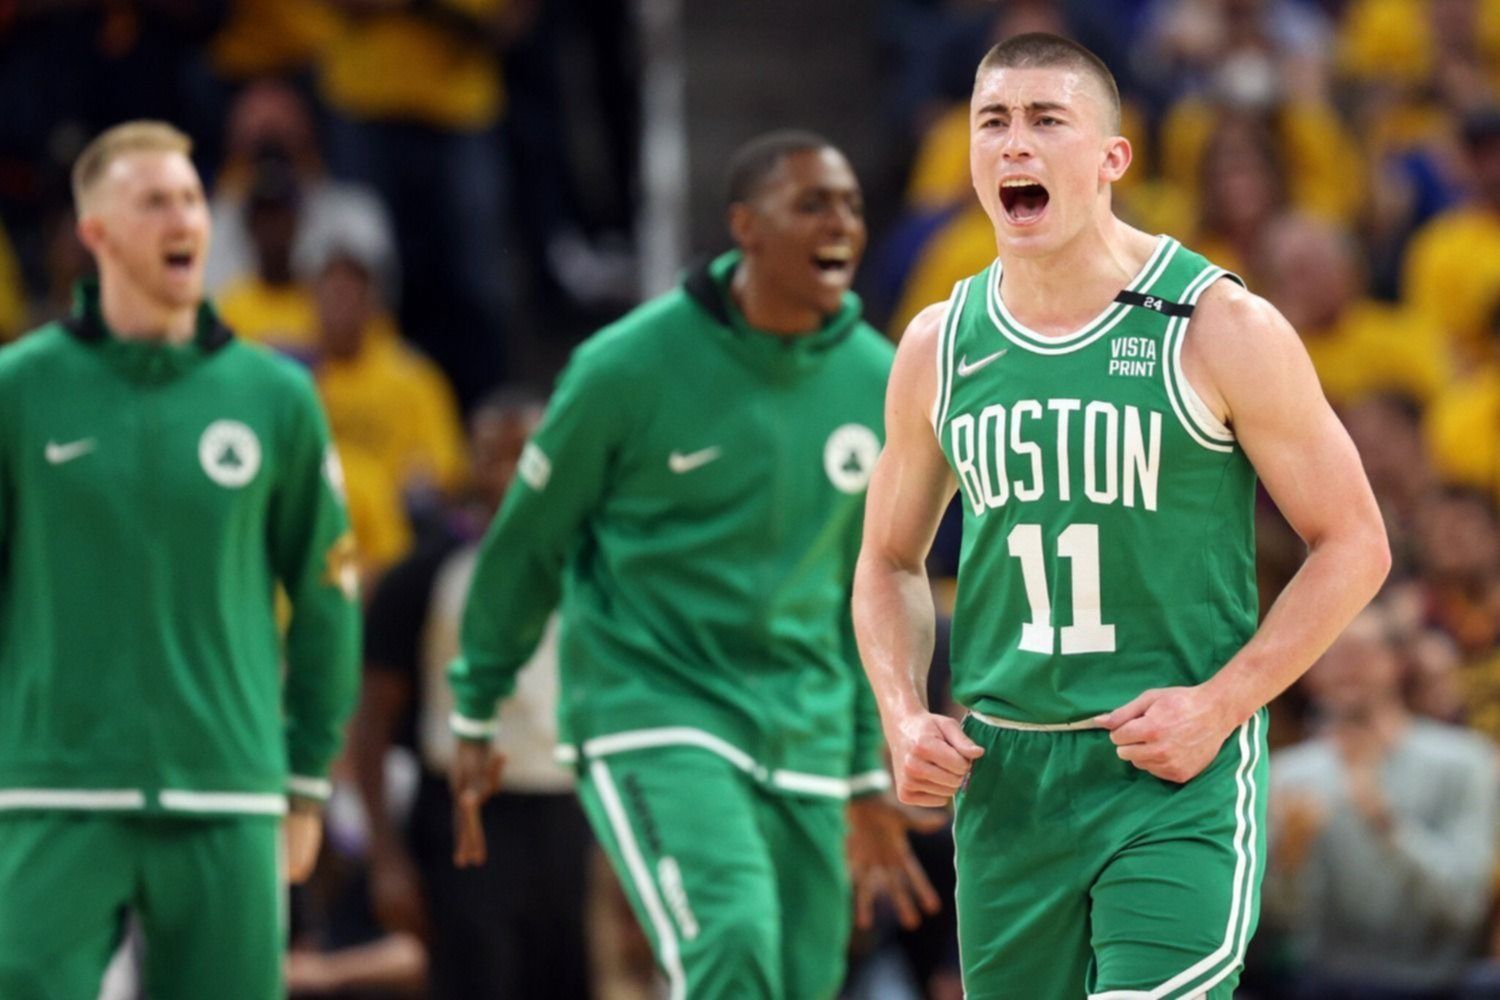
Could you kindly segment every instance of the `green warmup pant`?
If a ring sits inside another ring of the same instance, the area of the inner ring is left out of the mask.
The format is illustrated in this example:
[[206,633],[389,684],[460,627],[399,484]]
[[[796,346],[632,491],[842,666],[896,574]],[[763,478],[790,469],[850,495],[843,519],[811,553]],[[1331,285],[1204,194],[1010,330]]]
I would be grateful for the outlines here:
[[1267,757],[1264,710],[1235,731],[1205,772],[1183,785],[1163,781],[1119,759],[1106,731],[1039,732],[998,728],[969,716],[963,730],[985,749],[956,800],[957,898],[961,960],[968,1000],[1228,1000],[1257,922],[1264,865]]
[[592,826],[605,849],[668,980],[671,1000],[828,1000],[836,995],[843,979],[852,908],[844,858],[845,804],[837,799],[791,796],[766,792],[727,760],[701,748],[672,746],[626,752],[584,762],[578,791]]
[[209,997],[267,1000],[284,996],[281,966],[285,930],[279,823],[274,817],[212,819],[163,819],[90,812],[20,813],[0,813],[0,996],[8,1000],[90,1000],[97,996],[127,909],[137,913],[146,941],[146,989],[153,1000],[202,1000]]

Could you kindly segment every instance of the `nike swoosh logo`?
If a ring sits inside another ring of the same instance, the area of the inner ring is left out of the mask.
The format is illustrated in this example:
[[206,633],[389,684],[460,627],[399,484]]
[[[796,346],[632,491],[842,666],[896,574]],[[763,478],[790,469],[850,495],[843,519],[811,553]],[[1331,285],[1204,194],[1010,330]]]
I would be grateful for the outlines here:
[[1008,353],[1008,347],[977,360],[973,364],[968,363],[966,355],[961,358],[956,373],[961,377],[967,377]]
[[720,457],[721,451],[721,446],[712,446],[697,451],[685,454],[675,451],[670,454],[668,461],[669,468],[673,473],[682,474],[692,471],[705,465]]
[[67,443],[61,444],[52,441],[48,442],[45,448],[45,458],[48,463],[54,465],[62,464],[83,456],[93,451],[97,445],[94,438],[87,438]]

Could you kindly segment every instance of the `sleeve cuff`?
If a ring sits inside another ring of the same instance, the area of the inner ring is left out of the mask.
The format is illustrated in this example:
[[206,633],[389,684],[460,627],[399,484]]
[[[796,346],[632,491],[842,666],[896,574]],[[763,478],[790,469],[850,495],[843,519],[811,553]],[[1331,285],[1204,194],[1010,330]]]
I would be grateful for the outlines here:
[[289,794],[319,801],[325,801],[330,797],[332,790],[332,782],[325,778],[318,778],[296,775],[291,775],[286,782],[286,790]]
[[487,721],[467,717],[455,711],[449,717],[450,728],[454,735],[461,738],[475,740],[484,740],[496,738],[499,731],[499,723],[498,714]]
[[851,776],[849,780],[850,797],[854,798],[886,791],[891,787],[891,780],[888,772],[883,769],[879,769]]

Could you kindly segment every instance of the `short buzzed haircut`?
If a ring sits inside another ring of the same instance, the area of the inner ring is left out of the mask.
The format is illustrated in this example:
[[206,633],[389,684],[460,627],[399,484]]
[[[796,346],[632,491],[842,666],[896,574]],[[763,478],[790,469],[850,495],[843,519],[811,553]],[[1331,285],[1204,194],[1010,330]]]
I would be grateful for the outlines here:
[[784,158],[798,153],[836,148],[827,139],[811,131],[787,129],[770,132],[749,141],[739,148],[730,159],[727,175],[727,204],[732,205],[751,201]]
[[72,189],[76,212],[81,215],[85,212],[88,197],[116,159],[125,154],[140,152],[172,152],[190,156],[193,146],[191,138],[167,122],[151,120],[134,120],[111,127],[90,142],[76,160],[72,172]]
[[1033,32],[1014,36],[992,47],[982,60],[976,72],[976,85],[989,72],[997,69],[1068,68],[1092,75],[1099,83],[1106,99],[1107,124],[1111,132],[1119,133],[1121,120],[1121,105],[1117,83],[1112,73],[1103,61],[1089,49],[1065,37],[1043,32]]

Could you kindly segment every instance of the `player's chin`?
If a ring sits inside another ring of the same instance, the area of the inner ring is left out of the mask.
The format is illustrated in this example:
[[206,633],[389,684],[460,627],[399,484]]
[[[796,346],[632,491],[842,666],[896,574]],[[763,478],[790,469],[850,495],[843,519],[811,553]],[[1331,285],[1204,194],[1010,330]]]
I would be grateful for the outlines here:
[[169,306],[180,308],[197,305],[203,299],[203,283],[202,274],[185,274],[168,273],[157,284],[157,298]]

